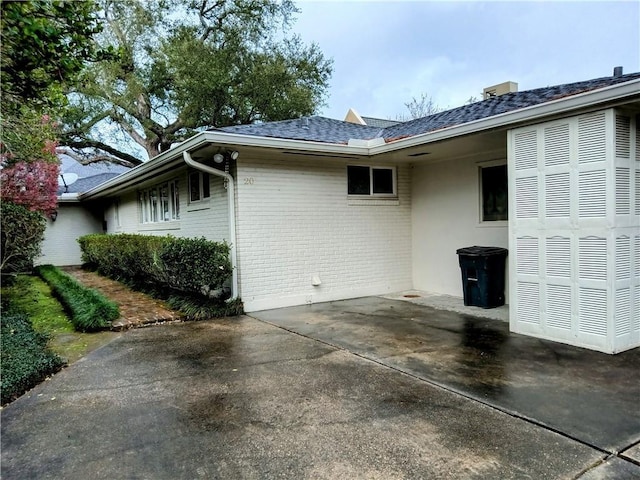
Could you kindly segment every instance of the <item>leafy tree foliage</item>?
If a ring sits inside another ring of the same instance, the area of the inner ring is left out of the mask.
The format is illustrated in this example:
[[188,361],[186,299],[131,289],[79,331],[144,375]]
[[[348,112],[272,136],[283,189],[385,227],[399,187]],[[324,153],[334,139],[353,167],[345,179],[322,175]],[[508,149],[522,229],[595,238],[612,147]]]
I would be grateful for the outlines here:
[[31,269],[34,259],[39,255],[46,225],[46,221],[42,214],[31,210],[21,205],[3,201],[0,205],[1,222],[0,239],[0,272],[23,272]]
[[[193,135],[198,129],[283,119],[312,114],[323,100],[332,68],[315,43],[307,47],[298,37],[283,34],[296,10],[291,0],[177,0],[171,3],[161,0],[101,0],[102,18],[105,28],[101,36],[103,46],[111,46],[120,53],[119,58],[91,65],[83,75],[83,81],[70,97],[73,107],[66,119],[63,144],[84,155],[84,161],[112,160],[119,163],[138,164],[146,157],[152,157],[168,149],[171,144]],[[119,147],[104,131],[132,140],[144,153],[138,155]]]
[[108,52],[98,49],[92,37],[102,29],[95,14],[96,6],[92,1],[72,1],[32,0],[30,1],[1,1],[1,30],[2,52],[0,63],[2,74],[1,80],[4,111],[25,101],[40,103],[54,103],[63,100],[62,87],[68,82],[73,80],[82,70],[87,60],[97,60],[104,57]]

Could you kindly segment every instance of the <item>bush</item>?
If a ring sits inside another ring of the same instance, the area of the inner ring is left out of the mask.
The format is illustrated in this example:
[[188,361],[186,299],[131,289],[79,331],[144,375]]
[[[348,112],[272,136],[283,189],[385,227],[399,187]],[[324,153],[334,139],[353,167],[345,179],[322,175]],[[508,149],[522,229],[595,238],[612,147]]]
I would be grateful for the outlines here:
[[87,288],[82,285],[73,278],[52,265],[43,265],[36,268],[36,272],[50,285],[54,294],[61,302],[70,315],[74,328],[79,331],[86,332],[95,331],[110,327],[112,321],[120,317],[117,305],[95,290]]
[[229,247],[226,243],[214,242],[201,238],[178,238],[167,236],[162,237],[131,234],[103,235],[85,235],[78,240],[81,246],[83,262],[106,276],[127,282],[138,288],[162,288],[197,295],[207,295],[212,291],[221,291],[233,273],[229,259]]
[[0,254],[0,269],[2,273],[31,271],[34,259],[39,255],[46,227],[46,220],[42,214],[30,210],[26,207],[9,202],[3,201],[0,205],[0,239],[1,243]]
[[215,302],[208,298],[203,296],[173,294],[167,300],[168,307],[181,312],[185,320],[202,320],[219,317],[236,316],[243,314],[243,305],[240,299],[235,299],[229,302]]
[[61,358],[49,351],[46,345],[48,339],[46,335],[35,332],[28,317],[20,313],[9,313],[3,312],[0,334],[2,345],[1,356],[2,370],[1,393],[1,401],[3,405],[13,400],[43,380],[48,376],[60,370],[66,364]]

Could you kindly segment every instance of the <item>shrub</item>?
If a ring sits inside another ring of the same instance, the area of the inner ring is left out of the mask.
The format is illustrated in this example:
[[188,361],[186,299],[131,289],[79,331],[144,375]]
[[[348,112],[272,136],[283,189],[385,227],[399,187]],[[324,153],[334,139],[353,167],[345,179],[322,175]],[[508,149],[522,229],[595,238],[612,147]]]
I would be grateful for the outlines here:
[[173,309],[181,312],[185,320],[202,320],[219,317],[236,316],[243,314],[243,305],[240,299],[235,299],[229,302],[215,302],[208,298],[203,296],[180,294],[173,294],[167,300],[167,304]]
[[0,334],[2,345],[1,356],[2,370],[1,393],[1,401],[3,405],[13,400],[43,380],[48,376],[60,370],[66,364],[61,358],[49,351],[46,345],[48,337],[43,334],[35,332],[28,317],[20,313],[3,314],[2,322],[0,328]]
[[117,305],[95,290],[87,288],[82,285],[73,278],[52,265],[43,265],[36,268],[36,272],[50,285],[55,296],[59,298],[61,302],[70,315],[75,330],[86,332],[95,331],[110,327],[112,321],[119,318],[119,310]]
[[201,238],[184,238],[149,236],[132,234],[100,235],[95,234],[81,237],[79,241],[81,248],[83,262],[95,268],[101,273],[112,278],[125,281],[137,287],[168,289],[189,293],[195,295],[206,295],[211,291],[222,290],[233,273],[229,259],[229,247],[226,243],[214,242]]
[[39,255],[46,227],[46,220],[42,214],[31,210],[23,206],[4,201],[0,205],[0,239],[1,243],[0,254],[0,269],[3,273],[31,271],[34,259]]

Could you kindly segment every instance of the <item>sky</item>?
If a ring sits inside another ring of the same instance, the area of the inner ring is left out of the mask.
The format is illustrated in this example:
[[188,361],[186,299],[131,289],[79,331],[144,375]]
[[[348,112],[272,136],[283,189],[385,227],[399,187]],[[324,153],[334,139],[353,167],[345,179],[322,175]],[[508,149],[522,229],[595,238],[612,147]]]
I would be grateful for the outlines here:
[[320,115],[343,120],[349,108],[354,108],[360,115],[394,119],[399,115],[409,115],[405,103],[426,93],[441,108],[453,108],[464,104],[472,96],[481,98],[483,88],[507,81],[517,82],[519,91],[613,75],[614,66],[623,66],[625,73],[640,72],[640,1],[544,2],[365,1],[313,1],[297,0],[300,11],[292,28],[307,43],[316,42],[326,57],[333,59],[333,70],[326,106],[320,109]]

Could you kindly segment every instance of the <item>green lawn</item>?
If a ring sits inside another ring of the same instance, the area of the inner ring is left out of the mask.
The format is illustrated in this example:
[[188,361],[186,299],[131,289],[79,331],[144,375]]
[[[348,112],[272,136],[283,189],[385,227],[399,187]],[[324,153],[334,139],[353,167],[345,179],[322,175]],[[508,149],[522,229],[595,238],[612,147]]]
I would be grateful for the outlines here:
[[2,296],[11,303],[20,311],[29,316],[36,331],[51,336],[48,345],[52,351],[71,363],[119,335],[117,332],[103,331],[95,333],[84,333],[76,332],[72,324],[58,301],[52,295],[50,287],[41,279],[36,276],[20,275],[12,287],[2,288]]

